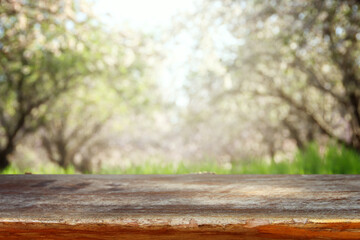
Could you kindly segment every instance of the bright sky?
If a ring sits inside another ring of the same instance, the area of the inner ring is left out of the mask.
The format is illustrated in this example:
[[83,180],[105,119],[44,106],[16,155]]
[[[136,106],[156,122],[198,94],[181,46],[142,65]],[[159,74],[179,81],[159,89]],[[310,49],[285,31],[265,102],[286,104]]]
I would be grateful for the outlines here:
[[95,12],[103,16],[107,14],[114,20],[115,20],[114,25],[119,25],[125,23],[132,27],[140,30],[149,31],[155,30],[159,27],[165,27],[169,25],[173,16],[180,12],[191,10],[194,6],[194,4],[198,0],[97,0],[95,3]]
[[[161,31],[171,26],[171,24],[173,17],[180,13],[192,11],[200,0],[95,0],[94,12],[102,18],[112,27],[121,27],[125,25],[135,30],[139,30],[148,33],[154,33],[161,34]],[[182,105],[186,104],[186,100],[177,94],[185,80],[186,76],[186,69],[182,66],[187,59],[192,50],[189,45],[189,41],[180,41],[180,44],[168,51],[167,50],[168,59],[160,71],[158,80],[162,83],[165,94],[169,95],[165,97],[172,97],[177,104]]]

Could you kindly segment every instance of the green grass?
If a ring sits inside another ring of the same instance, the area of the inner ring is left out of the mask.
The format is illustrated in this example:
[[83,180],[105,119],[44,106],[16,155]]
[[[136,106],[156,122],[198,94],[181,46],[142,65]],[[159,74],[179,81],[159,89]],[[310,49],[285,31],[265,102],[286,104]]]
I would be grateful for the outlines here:
[[75,174],[76,172],[74,168],[72,167],[70,167],[66,169],[61,168],[57,166],[52,165],[48,165],[46,166],[41,167],[38,169],[28,169],[22,170],[15,166],[10,166],[0,173],[3,174],[23,174],[28,172],[34,174]]
[[216,162],[206,162],[198,164],[187,165],[183,163],[177,164],[165,163],[155,164],[150,161],[146,161],[143,165],[136,165],[130,166],[124,169],[118,168],[119,169],[113,168],[111,169],[105,168],[101,170],[101,174],[183,174],[205,172],[210,172],[220,174],[230,174],[229,170],[216,164]]
[[236,164],[232,170],[232,173],[237,174],[360,174],[360,155],[356,152],[342,146],[330,145],[321,152],[318,145],[314,143],[308,145],[306,149],[297,152],[292,160],[287,160],[287,159],[277,162],[272,161],[269,164],[262,160],[255,160],[247,164]]
[[[101,169],[100,174],[183,174],[205,172],[210,172],[218,174],[360,174],[360,155],[356,152],[341,146],[330,145],[321,151],[317,144],[312,143],[305,149],[296,153],[292,159],[284,159],[278,162],[261,160],[243,161],[236,161],[231,165],[224,166],[216,164],[216,161],[205,161],[201,163],[189,164],[179,163],[181,164],[174,164],[166,162],[158,163],[151,161],[146,161],[140,165],[131,165],[125,168],[105,168]],[[25,172],[31,172],[35,174],[72,174],[76,173],[74,168],[63,169],[56,166],[44,166],[38,169],[31,169],[21,170],[15,166],[11,166],[2,172],[4,174],[22,174]]]

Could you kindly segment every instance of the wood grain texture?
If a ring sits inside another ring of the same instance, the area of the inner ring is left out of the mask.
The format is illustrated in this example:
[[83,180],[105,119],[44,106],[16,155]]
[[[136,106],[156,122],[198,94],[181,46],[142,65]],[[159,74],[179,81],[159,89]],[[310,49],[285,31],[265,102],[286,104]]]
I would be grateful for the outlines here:
[[0,175],[0,239],[214,239],[360,239],[360,176],[356,175],[223,175],[192,174],[188,175]]

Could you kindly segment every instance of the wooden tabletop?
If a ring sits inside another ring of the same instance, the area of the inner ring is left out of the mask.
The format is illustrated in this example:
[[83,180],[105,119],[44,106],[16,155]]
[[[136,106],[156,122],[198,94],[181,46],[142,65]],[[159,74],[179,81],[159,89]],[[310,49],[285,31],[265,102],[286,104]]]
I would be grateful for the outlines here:
[[230,175],[191,174],[187,175],[0,175],[0,239],[215,239],[360,239],[360,175]]

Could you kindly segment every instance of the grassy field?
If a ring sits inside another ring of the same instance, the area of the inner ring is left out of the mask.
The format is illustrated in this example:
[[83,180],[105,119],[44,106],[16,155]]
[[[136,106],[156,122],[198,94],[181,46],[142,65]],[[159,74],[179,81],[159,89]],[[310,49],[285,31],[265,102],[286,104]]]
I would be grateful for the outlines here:
[[[198,164],[187,165],[182,163],[178,164],[166,163],[156,163],[147,161],[140,165],[133,165],[126,168],[104,168],[98,173],[103,174],[182,174],[204,172],[210,172],[218,174],[360,174],[360,155],[357,153],[344,147],[333,146],[329,146],[321,151],[316,144],[310,144],[305,150],[297,152],[292,159],[285,159],[277,162],[273,161],[267,162],[263,160],[253,160],[246,163],[243,161],[237,161],[225,166],[219,165],[214,161],[208,161]],[[55,166],[49,166],[36,169],[19,170],[16,166],[12,166],[2,172],[4,174],[22,174],[25,172],[31,172],[35,174],[72,174],[76,173],[74,168],[62,169]]]

